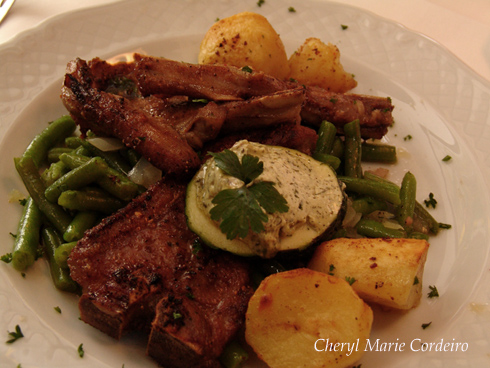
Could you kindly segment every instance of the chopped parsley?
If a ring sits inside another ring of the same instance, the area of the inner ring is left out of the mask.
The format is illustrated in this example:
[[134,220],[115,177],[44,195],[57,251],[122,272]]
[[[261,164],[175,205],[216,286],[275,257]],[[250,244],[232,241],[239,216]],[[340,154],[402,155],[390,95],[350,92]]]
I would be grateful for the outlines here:
[[62,312],[59,306],[57,306],[53,308],[55,309],[54,310],[60,314],[62,313]]
[[251,73],[254,71],[248,66],[243,66],[241,70],[245,72]]
[[265,0],[258,0],[257,5],[259,7],[261,7],[265,2]]
[[0,260],[6,263],[11,263],[12,259],[12,253],[7,253],[3,255],[0,258]]
[[349,285],[353,285],[354,282],[356,282],[356,279],[353,277],[346,276],[345,279],[349,284]]
[[348,29],[348,25],[341,24],[341,29],[344,30]]
[[439,294],[437,289],[436,286],[431,286],[433,285],[429,286],[430,291],[431,290],[428,294],[428,298],[440,297],[439,296]]
[[432,322],[428,322],[430,323],[425,323],[420,326],[424,329],[425,329],[430,326]]
[[297,11],[296,10],[294,7],[290,7],[289,6],[288,11],[293,13]]
[[82,357],[83,359],[84,355],[83,343],[79,345],[77,349],[78,354],[81,359]]
[[419,284],[419,280],[417,276],[415,276],[414,280],[413,285],[415,285]]
[[174,320],[179,319],[183,317],[181,313],[177,312],[174,311],[173,314],[173,318],[176,319]]
[[445,162],[452,160],[451,159],[453,158],[449,155],[447,155],[441,160]]
[[201,98],[203,99],[193,99],[192,102],[195,103],[202,103],[207,104],[209,101],[207,99]]
[[334,275],[335,266],[332,264],[330,264],[329,269],[329,270],[328,274],[332,276]]
[[237,237],[244,238],[248,235],[249,230],[258,233],[264,230],[263,223],[268,221],[267,213],[271,214],[277,212],[283,213],[289,210],[286,199],[274,188],[274,183],[266,181],[252,183],[263,171],[263,164],[258,157],[246,154],[242,158],[241,163],[238,157],[233,151],[227,149],[220,153],[210,153],[214,158],[218,167],[227,174],[237,178],[244,182],[243,187],[232,189],[225,189],[219,192],[211,202],[216,205],[210,210],[211,219],[215,221],[221,221],[220,226],[221,231],[231,240]]
[[428,200],[424,200],[426,207],[429,207],[436,208],[437,201],[436,200],[434,197],[434,195],[431,191],[431,193],[429,193],[429,198]]
[[19,325],[16,325],[15,327],[15,331],[11,332],[8,331],[8,335],[10,336],[10,339],[6,341],[7,344],[11,344],[18,340],[19,339],[24,337],[24,336]]
[[410,135],[407,135],[403,138],[405,142],[406,141],[413,139],[411,138],[413,137],[409,134]]
[[450,224],[440,223],[438,224],[440,229],[450,229],[452,226]]

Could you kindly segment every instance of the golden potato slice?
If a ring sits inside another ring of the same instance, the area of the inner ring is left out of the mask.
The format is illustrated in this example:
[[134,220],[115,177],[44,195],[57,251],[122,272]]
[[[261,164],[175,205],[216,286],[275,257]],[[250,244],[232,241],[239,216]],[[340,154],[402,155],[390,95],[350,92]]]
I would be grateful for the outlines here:
[[369,306],[362,301],[346,281],[323,273],[303,268],[271,275],[262,282],[250,300],[247,311],[245,336],[248,343],[260,358],[271,368],[306,367],[310,368],[329,367],[346,367],[356,362],[364,352],[366,342],[370,335],[373,313]]
[[307,268],[327,273],[342,278],[349,278],[353,281],[352,288],[366,301],[397,309],[410,309],[419,304],[421,296],[423,272],[429,245],[428,241],[417,239],[393,239],[369,238],[355,239],[339,238],[322,243],[316,250]]
[[198,59],[198,64],[222,64],[240,67],[248,66],[257,71],[261,71],[280,79],[288,78],[289,70],[288,61],[284,46],[279,36],[267,19],[263,16],[252,12],[242,12],[218,21],[209,29],[201,43]]
[[357,83],[352,74],[345,72],[340,60],[340,52],[337,46],[330,43],[326,44],[317,38],[308,38],[289,59],[290,77],[305,85],[317,86],[333,92],[343,93],[357,86]]

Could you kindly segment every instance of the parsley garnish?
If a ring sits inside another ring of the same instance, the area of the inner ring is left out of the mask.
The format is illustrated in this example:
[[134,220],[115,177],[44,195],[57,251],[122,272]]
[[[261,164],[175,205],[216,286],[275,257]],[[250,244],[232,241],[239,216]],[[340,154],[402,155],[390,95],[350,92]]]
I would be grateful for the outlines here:
[[292,13],[296,12],[296,9],[293,7],[289,7],[288,10],[290,12],[294,12]]
[[419,284],[419,280],[417,276],[415,276],[414,279],[413,285],[415,285]]
[[246,238],[250,229],[257,234],[264,230],[263,223],[269,221],[266,213],[287,212],[289,208],[285,199],[274,187],[274,183],[266,181],[252,183],[263,171],[263,164],[258,157],[246,154],[242,158],[241,162],[234,152],[227,149],[220,153],[209,153],[214,157],[217,166],[227,174],[239,179],[245,183],[242,187],[234,189],[225,189],[219,192],[211,202],[216,205],[210,210],[211,219],[218,221],[222,220],[220,226],[221,231],[231,240],[237,237]]
[[19,325],[16,325],[15,327],[15,331],[13,332],[8,332],[9,335],[11,338],[5,342],[8,344],[12,344],[13,343],[24,336]]
[[175,319],[179,319],[183,317],[181,313],[177,312],[174,311],[173,314],[173,318]]
[[12,253],[7,253],[3,255],[0,258],[0,260],[6,263],[10,263],[12,260]]
[[452,226],[450,224],[442,223],[437,224],[439,225],[439,228],[444,229],[450,229]]
[[420,326],[424,329],[425,329],[430,326],[432,322],[428,322],[430,323],[425,323]]
[[348,29],[348,25],[341,24],[341,29],[344,30]]
[[354,282],[356,282],[356,279],[353,277],[346,276],[345,279],[349,284],[349,285],[353,285]]
[[441,160],[445,162],[452,160],[451,159],[453,158],[449,155],[447,155]]
[[404,141],[407,141],[412,139],[412,137],[410,134],[404,137]]
[[424,200],[426,207],[430,207],[435,208],[436,206],[437,202],[434,197],[434,194],[432,193],[429,194],[429,198],[428,200]]
[[332,276],[334,276],[334,273],[335,267],[332,263],[331,265],[330,263],[329,270],[328,274]]
[[428,297],[431,298],[435,297],[439,297],[439,294],[437,289],[436,286],[429,286],[430,291],[431,290],[428,294]]
[[54,310],[60,314],[62,313],[61,308],[59,306],[55,306],[57,307],[54,307]]
[[81,359],[82,357],[83,359],[84,355],[83,343],[79,345],[77,349],[78,354]]
[[257,4],[259,8],[260,7],[265,3],[265,0],[258,0]]
[[252,73],[254,71],[248,66],[243,66],[241,70],[248,73]]

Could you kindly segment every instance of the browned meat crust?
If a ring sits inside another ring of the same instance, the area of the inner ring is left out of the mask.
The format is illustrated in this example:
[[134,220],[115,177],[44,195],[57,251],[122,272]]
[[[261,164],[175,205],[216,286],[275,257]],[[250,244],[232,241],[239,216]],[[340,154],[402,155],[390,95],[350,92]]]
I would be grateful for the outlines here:
[[323,120],[334,122],[339,133],[343,133],[343,125],[357,119],[359,120],[361,129],[361,135],[365,138],[371,138],[380,139],[386,134],[387,130],[393,123],[392,113],[393,107],[389,98],[383,98],[354,94],[325,93],[325,91],[316,87],[311,87],[306,90],[306,102],[303,107],[301,113],[302,119],[313,126],[319,127]]
[[234,67],[215,65],[201,65],[174,61],[167,59],[135,54],[135,64],[132,76],[138,83],[138,88],[143,96],[154,95],[162,95],[166,96],[183,95],[198,99],[202,98],[217,101],[230,101],[247,99],[253,97],[265,95],[290,88],[288,84],[262,73],[250,73]]
[[135,70],[131,77],[137,81],[140,92],[144,95],[157,94],[165,95],[178,94],[188,95],[194,98],[202,98],[221,101],[228,100],[246,99],[289,89],[304,88],[306,92],[305,101],[302,107],[301,116],[305,124],[318,127],[322,120],[327,120],[336,125],[341,134],[343,130],[343,125],[356,119],[360,120],[362,138],[382,138],[393,123],[392,112],[394,108],[389,98],[351,94],[343,94],[331,92],[318,87],[302,86],[295,82],[278,80],[259,72],[249,73],[236,68],[217,65],[197,65],[148,56],[136,55]]
[[[247,304],[252,292],[247,265],[231,255],[200,246],[196,235],[188,230],[184,213],[186,185],[170,178],[165,178],[123,209],[88,232],[73,251],[68,261],[72,278],[81,285],[83,292],[79,305],[82,320],[113,337],[117,338],[134,329],[151,331],[147,352],[165,367],[211,366],[215,364],[224,346],[242,325]],[[169,346],[169,350],[162,352],[162,342]],[[197,362],[190,365],[186,362]]]
[[114,136],[120,138],[125,144],[139,152],[156,166],[161,168],[165,168],[167,172],[185,172],[197,168],[200,162],[197,154],[172,126],[146,111],[159,102],[150,99],[150,103],[142,104],[142,99],[129,99],[113,94],[104,92],[92,87],[89,83],[92,79],[86,63],[80,59],[70,65],[71,73],[66,74],[62,91],[62,99],[65,105],[80,127],[82,131],[91,130],[102,136]]

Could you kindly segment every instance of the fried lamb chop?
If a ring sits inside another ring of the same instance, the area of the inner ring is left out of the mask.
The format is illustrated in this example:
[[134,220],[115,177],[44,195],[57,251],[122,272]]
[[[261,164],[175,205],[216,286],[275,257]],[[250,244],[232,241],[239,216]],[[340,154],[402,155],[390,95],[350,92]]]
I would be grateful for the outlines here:
[[78,59],[69,63],[62,90],[62,100],[83,131],[91,130],[97,134],[118,137],[128,146],[134,148],[155,165],[166,172],[193,172],[199,165],[197,153],[205,143],[225,134],[290,123],[297,124],[303,123],[317,127],[322,120],[330,120],[342,132],[343,125],[357,118],[361,124],[361,133],[364,138],[381,138],[393,122],[391,112],[393,108],[389,99],[351,94],[336,94],[317,88],[305,87],[289,81],[282,81],[258,72],[251,73],[232,67],[213,65],[197,65],[135,54],[135,62],[112,64],[96,58],[89,62]]

